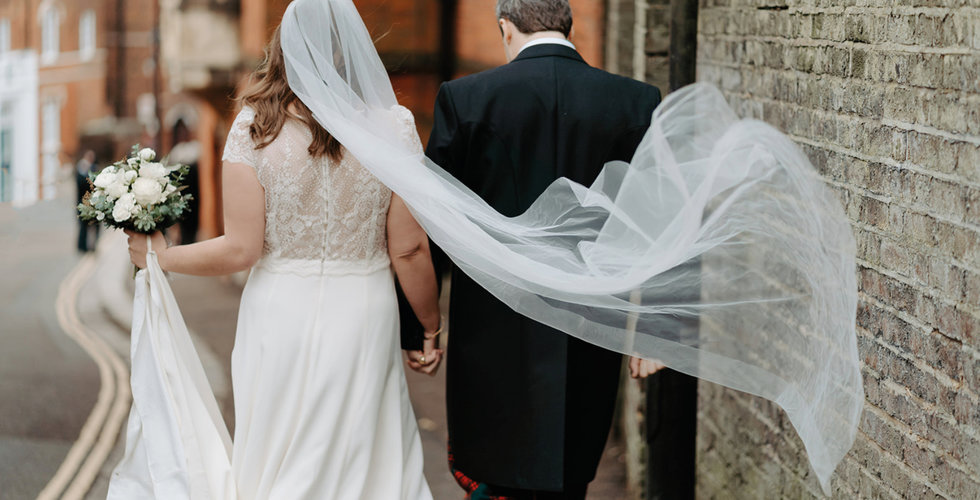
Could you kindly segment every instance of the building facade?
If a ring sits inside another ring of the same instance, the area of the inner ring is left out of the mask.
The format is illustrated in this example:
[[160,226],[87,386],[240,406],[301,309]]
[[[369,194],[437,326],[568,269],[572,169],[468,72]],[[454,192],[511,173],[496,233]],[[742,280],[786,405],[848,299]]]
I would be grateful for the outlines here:
[[82,0],[67,2],[52,0],[33,0],[26,2],[7,2],[0,4],[0,109],[0,163],[2,167],[0,201],[22,204],[53,196],[55,184],[64,164],[70,164],[79,147],[78,130],[91,122],[107,115],[105,84],[105,6],[103,0]]
[[[980,15],[975,2],[949,1],[912,2],[850,1],[699,0],[697,79],[718,85],[741,116],[763,119],[793,137],[838,195],[850,218],[858,247],[859,308],[857,318],[858,346],[867,398],[856,442],[837,470],[832,485],[834,498],[980,498],[980,257]],[[763,400],[701,381],[698,390],[697,447],[697,498],[822,498],[797,435],[780,408]],[[610,64],[628,74],[657,82],[670,34],[662,0],[609,0],[617,6],[619,23],[610,25],[607,48],[618,50]],[[638,398],[624,412],[627,431],[640,435],[645,409]],[[649,487],[636,480],[633,491],[642,499]],[[631,457],[635,469],[644,467],[642,455]]]

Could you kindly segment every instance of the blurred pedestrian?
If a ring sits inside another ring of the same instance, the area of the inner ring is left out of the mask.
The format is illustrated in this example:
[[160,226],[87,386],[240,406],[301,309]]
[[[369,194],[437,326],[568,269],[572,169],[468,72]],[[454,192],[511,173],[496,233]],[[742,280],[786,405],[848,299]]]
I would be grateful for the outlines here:
[[[89,191],[90,187],[88,179],[90,173],[96,170],[96,156],[94,150],[86,150],[76,164],[76,173],[77,203],[81,203],[85,194]],[[84,253],[93,250],[97,241],[99,230],[99,224],[91,225],[87,222],[79,220],[77,247],[78,251]]]
[[179,223],[179,238],[171,238],[182,244],[190,244],[196,242],[199,223],[199,183],[198,166],[201,154],[201,147],[199,141],[193,140],[189,129],[183,119],[178,119],[173,130],[174,145],[169,154],[170,163],[190,166],[188,175],[184,178],[185,192],[193,197],[187,206],[191,214]]

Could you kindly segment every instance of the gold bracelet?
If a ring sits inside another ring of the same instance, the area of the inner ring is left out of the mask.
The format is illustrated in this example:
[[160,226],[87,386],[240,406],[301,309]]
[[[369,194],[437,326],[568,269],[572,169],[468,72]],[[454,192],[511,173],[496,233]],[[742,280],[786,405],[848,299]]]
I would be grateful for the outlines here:
[[423,336],[425,340],[432,340],[438,337],[443,331],[445,320],[444,322],[444,317],[440,317],[440,321],[438,329],[434,332],[430,334],[423,332]]

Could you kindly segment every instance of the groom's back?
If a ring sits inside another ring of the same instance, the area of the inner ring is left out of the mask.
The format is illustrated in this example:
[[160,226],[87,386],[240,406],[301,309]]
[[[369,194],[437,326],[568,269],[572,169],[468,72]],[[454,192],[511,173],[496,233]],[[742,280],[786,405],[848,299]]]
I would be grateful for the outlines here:
[[516,215],[524,211],[551,182],[562,176],[589,185],[607,161],[629,160],[650,123],[652,112],[660,100],[660,91],[652,86],[589,67],[572,48],[554,44],[528,47],[510,64],[446,84],[441,99],[451,98],[466,146],[449,145],[449,151],[436,151],[448,145],[430,143],[427,155],[436,160],[451,157],[453,161],[447,169],[505,215]]
[[[456,472],[497,487],[537,491],[574,491],[592,480],[611,425],[622,357],[569,336],[517,314],[457,269],[453,271],[450,306],[450,339],[447,358],[447,398],[449,433]],[[528,47],[509,65],[444,84],[437,101],[434,128],[425,154],[459,179],[505,216],[522,214],[555,179],[563,176],[589,186],[607,161],[630,159],[648,127],[660,94],[657,88],[589,67],[573,49],[556,43]]]

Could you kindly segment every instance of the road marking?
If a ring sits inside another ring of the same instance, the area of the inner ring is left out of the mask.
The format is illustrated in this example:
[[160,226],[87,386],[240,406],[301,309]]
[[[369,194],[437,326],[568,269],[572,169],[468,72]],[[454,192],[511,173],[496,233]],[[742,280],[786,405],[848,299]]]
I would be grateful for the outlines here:
[[114,446],[121,427],[129,411],[131,398],[128,367],[117,353],[95,332],[83,324],[79,316],[77,306],[79,293],[82,287],[93,275],[97,266],[96,256],[88,253],[78,264],[60,285],[56,304],[57,316],[62,330],[82,347],[97,364],[100,376],[101,385],[97,400],[76,441],[71,448],[59,469],[39,495],[37,500],[81,500],[91,487],[101,468]]

